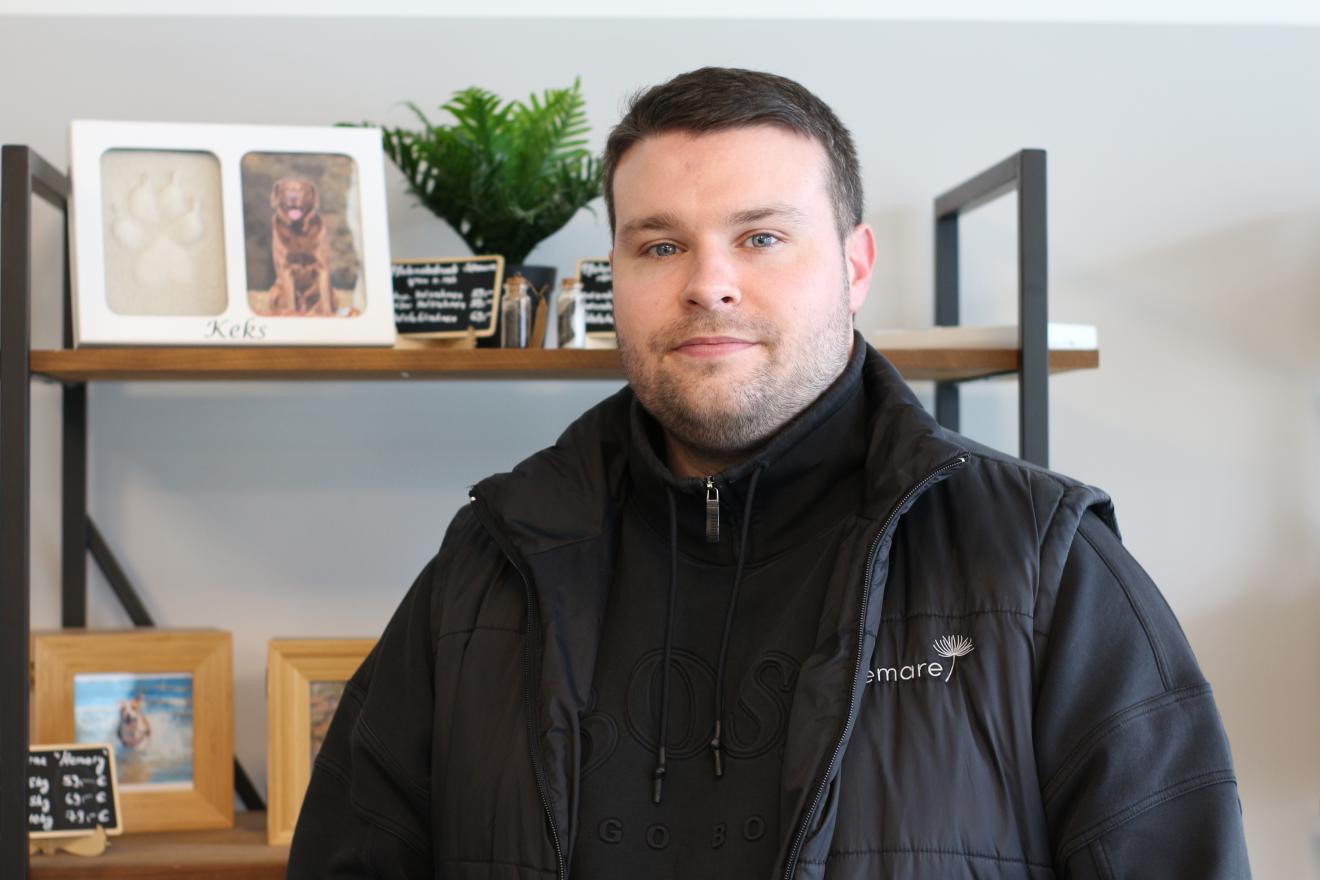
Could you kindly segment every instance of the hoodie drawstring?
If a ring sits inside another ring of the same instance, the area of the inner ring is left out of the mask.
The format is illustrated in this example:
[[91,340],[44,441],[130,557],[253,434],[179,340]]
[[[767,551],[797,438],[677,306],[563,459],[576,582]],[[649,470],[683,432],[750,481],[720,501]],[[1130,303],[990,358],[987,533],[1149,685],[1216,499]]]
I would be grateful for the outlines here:
[[672,634],[677,590],[678,546],[676,501],[672,488],[667,489],[671,546],[670,583],[666,621],[662,677],[662,694],[661,709],[657,739],[657,762],[653,772],[653,803],[657,804],[661,802],[663,780],[667,771],[665,742],[667,734],[672,646]]
[[742,577],[747,549],[753,500],[759,477],[764,467],[763,463],[753,471],[749,483],[743,514],[742,526],[734,579],[722,633],[716,676],[714,707],[714,734],[709,744],[712,750],[715,775],[722,778],[724,771],[721,739],[722,725],[725,669],[728,645]]
[[[715,683],[714,706],[714,733],[709,745],[712,751],[716,777],[723,777],[722,722],[724,695],[724,682],[727,653],[747,551],[751,515],[756,487],[761,473],[765,467],[764,463],[754,469],[750,478],[743,514],[742,527],[733,583],[722,632]],[[672,650],[672,641],[677,589],[678,557],[678,538],[676,501],[672,487],[667,489],[671,546],[670,580],[662,672],[662,692],[657,745],[656,764],[653,773],[652,799],[655,804],[661,803],[663,783],[667,770],[665,741],[667,736]]]

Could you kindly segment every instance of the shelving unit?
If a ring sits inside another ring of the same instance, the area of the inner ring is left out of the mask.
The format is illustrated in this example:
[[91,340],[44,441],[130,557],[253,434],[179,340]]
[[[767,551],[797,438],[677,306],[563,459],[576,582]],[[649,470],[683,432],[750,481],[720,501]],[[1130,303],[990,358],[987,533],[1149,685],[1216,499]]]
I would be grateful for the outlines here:
[[[87,385],[98,381],[243,381],[624,379],[617,352],[556,350],[300,348],[73,348],[66,240],[63,349],[31,350],[31,208],[34,195],[67,213],[69,181],[28,147],[6,145],[0,155],[0,492],[0,875],[9,880],[28,878],[25,789],[29,722],[28,637],[30,606],[30,382],[34,379],[60,383],[63,397],[61,623],[67,628],[87,625],[86,552],[92,554],[135,626],[155,625],[87,512]],[[1011,373],[1020,376],[1024,457],[1044,465],[1046,448],[1045,390],[1049,373],[1097,368],[1098,350],[1048,350],[1045,341],[1044,153],[1025,150],[937,200],[937,324],[957,324],[957,215],[1015,187],[1020,190],[1021,346],[1013,348],[895,349],[884,353],[908,380],[937,382],[937,416],[956,428],[958,383]],[[112,853],[97,859],[43,858],[31,869],[32,878],[175,878],[282,877],[288,848],[269,848],[264,844],[264,813],[248,811],[235,829],[219,832],[128,835],[116,840]],[[236,766],[236,787],[248,806],[261,805],[255,789]]]
[[[34,350],[31,354],[32,376],[61,382],[214,380],[221,381],[269,381],[501,379],[508,380],[583,379],[624,379],[617,351],[460,349],[455,350],[294,348],[251,349],[141,348],[119,349]],[[981,349],[887,350],[886,355],[909,381],[963,381],[1013,373],[1020,368],[1020,352],[1015,348]],[[1051,353],[1050,370],[1056,372],[1098,367],[1097,350],[1057,350]]]

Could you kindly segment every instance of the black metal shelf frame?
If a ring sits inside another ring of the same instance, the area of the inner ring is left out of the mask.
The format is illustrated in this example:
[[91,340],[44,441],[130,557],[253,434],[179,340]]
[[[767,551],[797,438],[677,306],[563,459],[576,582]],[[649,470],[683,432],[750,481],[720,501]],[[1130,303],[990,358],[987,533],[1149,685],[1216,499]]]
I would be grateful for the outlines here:
[[[1048,381],[1049,377],[1046,200],[1046,151],[1026,148],[939,196],[935,201],[935,323],[939,326],[957,326],[960,322],[959,217],[1016,189],[1017,201],[1018,300],[1020,361],[1019,368],[1019,457],[1029,462],[1048,468]],[[935,397],[935,416],[941,424],[957,432],[960,424],[959,383],[937,382]]]
[[[26,774],[30,713],[29,640],[30,618],[30,399],[32,207],[35,195],[64,213],[63,345],[73,348],[70,258],[67,221],[70,190],[69,179],[27,146],[0,147],[0,876],[22,880],[28,876]],[[66,628],[87,626],[86,554],[91,553],[134,626],[155,626],[155,622],[87,512],[87,390],[85,382],[62,382],[61,499],[61,625]],[[234,772],[236,794],[248,809],[265,809],[259,793],[236,758]]]
[[[26,767],[29,725],[30,527],[30,399],[32,206],[35,195],[68,216],[69,180],[27,146],[4,146],[0,152],[0,876],[24,880],[28,875],[26,796]],[[936,324],[959,324],[958,216],[1015,189],[1018,193],[1019,308],[1022,356],[1019,369],[1021,458],[1045,466],[1048,458],[1047,386],[1048,376],[1045,205],[1045,152],[1025,149],[936,199]],[[155,626],[155,622],[87,512],[87,383],[62,382],[62,483],[61,624],[67,628],[87,625],[86,553],[91,553],[134,626]],[[936,384],[936,418],[955,431],[959,427],[958,382]],[[67,221],[64,246],[63,346],[72,348],[72,316]],[[261,797],[236,759],[234,786],[247,807],[261,809]]]

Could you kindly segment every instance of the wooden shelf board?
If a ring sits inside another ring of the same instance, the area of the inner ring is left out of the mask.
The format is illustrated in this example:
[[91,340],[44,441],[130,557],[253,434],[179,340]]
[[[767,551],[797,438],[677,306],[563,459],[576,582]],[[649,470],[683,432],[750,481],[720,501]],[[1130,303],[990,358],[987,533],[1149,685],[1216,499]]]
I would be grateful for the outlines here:
[[61,381],[280,380],[378,380],[502,378],[622,378],[616,350],[514,350],[510,349],[273,347],[265,348],[90,348],[31,352],[31,372]]
[[[511,379],[623,379],[617,350],[416,349],[284,348],[83,348],[68,350],[33,350],[29,364],[34,375],[57,381],[221,381]],[[908,380],[966,380],[1015,372],[1020,356],[1016,349],[896,349],[884,353]],[[1054,350],[1050,358],[1051,372],[1098,368],[1099,350]]]
[[[998,349],[951,349],[933,348],[929,349],[901,349],[881,350],[885,356],[908,381],[962,381],[986,378],[1015,373],[1020,365],[1020,353],[1016,348]],[[1056,373],[1099,368],[1099,349],[1057,349],[1050,352],[1049,363],[1051,373]]]
[[262,812],[237,812],[235,828],[211,831],[128,834],[110,838],[111,846],[99,857],[82,857],[61,853],[51,856],[35,855],[30,858],[30,880],[200,880],[284,880],[289,850],[289,846],[271,846],[266,843],[266,814]]

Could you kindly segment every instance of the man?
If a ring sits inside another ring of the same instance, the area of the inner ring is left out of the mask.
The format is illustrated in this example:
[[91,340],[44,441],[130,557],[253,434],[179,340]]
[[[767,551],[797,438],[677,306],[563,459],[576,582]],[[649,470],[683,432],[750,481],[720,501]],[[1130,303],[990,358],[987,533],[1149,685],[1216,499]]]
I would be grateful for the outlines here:
[[877,258],[873,233],[863,222],[858,164],[849,134],[822,102],[793,81],[757,72],[703,68],[641,94],[608,139],[605,161],[619,344],[630,386],[580,417],[551,448],[479,484],[349,687],[313,772],[291,853],[290,877],[507,878],[1235,878],[1249,876],[1230,751],[1209,689],[1167,604],[1120,543],[1105,494],[946,433],[927,415],[891,367],[852,330]]

